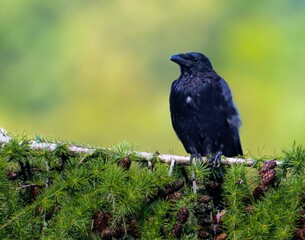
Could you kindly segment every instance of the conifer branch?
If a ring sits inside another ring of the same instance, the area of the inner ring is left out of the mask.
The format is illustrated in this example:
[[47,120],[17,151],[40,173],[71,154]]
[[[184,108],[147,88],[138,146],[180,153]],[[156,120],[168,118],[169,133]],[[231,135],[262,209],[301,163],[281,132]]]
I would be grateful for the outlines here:
[[[190,156],[182,156],[167,154],[158,154],[146,152],[134,152],[137,156],[143,159],[149,160],[157,156],[158,159],[162,162],[170,165],[173,158],[176,164],[189,165],[191,164],[190,160]],[[234,158],[230,157],[222,157],[221,162],[224,165],[243,164],[247,166],[251,166],[255,164],[257,160],[251,159],[247,159],[239,157]],[[52,143],[46,142],[30,141],[29,148],[37,150],[44,150],[55,151],[61,143]],[[75,155],[80,154],[93,154],[96,149],[94,148],[90,148],[73,145],[70,145],[68,148],[71,154]],[[4,144],[9,142],[13,138],[6,135],[6,131],[0,128],[0,148]],[[208,163],[208,157],[202,157],[201,159],[203,163]],[[281,165],[283,163],[276,160],[277,165]],[[110,150],[112,149],[107,149],[102,147],[101,149]]]

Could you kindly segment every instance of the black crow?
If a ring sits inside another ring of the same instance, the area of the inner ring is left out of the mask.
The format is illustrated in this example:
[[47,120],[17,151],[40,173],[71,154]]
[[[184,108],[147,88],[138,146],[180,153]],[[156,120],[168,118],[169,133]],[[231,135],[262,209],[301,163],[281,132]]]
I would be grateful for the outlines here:
[[184,146],[185,150],[193,157],[199,157],[205,155],[211,155],[215,166],[216,162],[220,161],[221,155],[229,157],[243,155],[239,134],[240,120],[238,111],[232,99],[231,91],[226,81],[222,78],[214,71],[208,58],[201,53],[193,52],[171,56],[170,60],[180,65],[181,74],[178,79],[172,83],[170,97],[170,109],[173,128]]

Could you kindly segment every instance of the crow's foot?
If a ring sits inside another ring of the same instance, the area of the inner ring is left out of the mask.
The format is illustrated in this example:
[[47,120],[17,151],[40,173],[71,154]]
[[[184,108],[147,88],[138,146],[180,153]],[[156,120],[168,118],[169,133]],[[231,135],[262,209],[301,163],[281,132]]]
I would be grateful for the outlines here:
[[219,164],[221,163],[222,151],[220,151],[216,152],[209,160],[209,163],[213,163],[213,168],[214,168]]

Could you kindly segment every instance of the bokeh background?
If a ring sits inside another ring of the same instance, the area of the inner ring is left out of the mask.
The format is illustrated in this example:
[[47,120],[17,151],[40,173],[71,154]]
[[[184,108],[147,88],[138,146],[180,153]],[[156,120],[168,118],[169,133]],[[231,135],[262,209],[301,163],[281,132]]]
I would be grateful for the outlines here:
[[241,136],[244,150],[256,155],[266,154],[271,155],[280,153],[282,148],[289,146],[295,141],[301,144],[305,142],[305,1],[295,0],[246,1],[242,0],[223,1],[219,0],[166,1],[162,0],[146,1],[125,0],[99,1],[95,0],[81,1],[49,1],[31,0],[23,1],[1,0],[0,9],[0,127],[19,133],[38,134],[96,145],[108,146],[124,141],[137,145],[140,151],[158,151],[164,153],[186,154],[172,130],[169,113],[168,98],[171,82],[179,76],[179,67],[167,59],[173,54],[190,51],[204,52],[210,59],[217,72],[229,83],[242,117]]

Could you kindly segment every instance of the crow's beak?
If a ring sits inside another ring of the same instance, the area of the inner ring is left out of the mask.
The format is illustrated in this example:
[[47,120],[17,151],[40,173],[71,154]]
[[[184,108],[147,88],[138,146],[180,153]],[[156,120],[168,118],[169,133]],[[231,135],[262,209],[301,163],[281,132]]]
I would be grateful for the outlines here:
[[187,61],[187,60],[183,58],[183,55],[185,54],[177,54],[172,56],[169,58],[169,59],[174,62],[180,65],[186,65]]

